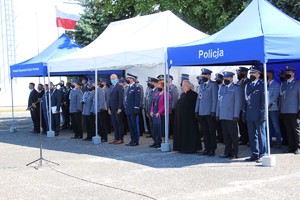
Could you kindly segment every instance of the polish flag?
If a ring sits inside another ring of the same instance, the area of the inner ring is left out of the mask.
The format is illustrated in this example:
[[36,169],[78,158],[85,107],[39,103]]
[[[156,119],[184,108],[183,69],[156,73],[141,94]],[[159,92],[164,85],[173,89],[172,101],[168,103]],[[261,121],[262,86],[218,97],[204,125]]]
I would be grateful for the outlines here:
[[65,29],[74,29],[76,24],[79,20],[80,18],[80,14],[82,10],[81,6],[77,4],[64,3],[56,7],[56,23],[57,27],[61,27]]

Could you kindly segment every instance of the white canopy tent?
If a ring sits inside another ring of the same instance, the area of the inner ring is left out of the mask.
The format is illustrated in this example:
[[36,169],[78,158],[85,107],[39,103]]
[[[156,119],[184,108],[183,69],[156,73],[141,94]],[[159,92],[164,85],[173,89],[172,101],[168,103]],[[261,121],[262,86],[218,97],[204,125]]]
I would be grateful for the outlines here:
[[166,11],[160,13],[143,16],[139,16],[129,19],[110,23],[103,33],[89,45],[75,53],[70,54],[59,59],[51,60],[48,63],[51,72],[77,71],[88,70],[92,70],[96,68],[103,70],[108,69],[125,69],[130,65],[143,65],[165,63],[166,59],[165,51],[167,47],[176,46],[194,41],[206,37],[207,35],[188,25],[170,11]]
[[[85,70],[95,70],[96,75],[98,70],[129,69],[145,67],[151,69],[162,65],[160,74],[167,74],[168,67],[166,66],[167,62],[167,55],[166,51],[167,47],[177,46],[195,41],[209,36],[188,25],[170,11],[166,11],[160,13],[143,16],[139,16],[129,19],[110,23],[103,33],[89,45],[82,49],[76,52],[58,59],[48,61],[49,72],[84,71]],[[162,151],[169,151],[168,134],[168,123],[166,123],[166,141],[164,147],[162,145]],[[156,76],[158,70],[149,73],[149,70],[145,70],[142,75],[152,76]],[[168,99],[165,103],[166,108],[168,108]],[[164,120],[168,121],[168,115]]]

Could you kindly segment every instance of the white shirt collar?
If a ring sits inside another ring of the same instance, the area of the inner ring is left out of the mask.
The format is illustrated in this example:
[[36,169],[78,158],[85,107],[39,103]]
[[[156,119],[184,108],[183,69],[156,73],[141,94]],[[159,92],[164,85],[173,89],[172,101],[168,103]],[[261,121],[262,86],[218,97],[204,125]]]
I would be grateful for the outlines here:
[[287,82],[291,83],[294,79],[294,76],[292,79],[287,81]]
[[256,84],[257,83],[259,79],[256,80],[251,82],[254,84]]
[[232,82],[226,86],[228,88],[234,83]]

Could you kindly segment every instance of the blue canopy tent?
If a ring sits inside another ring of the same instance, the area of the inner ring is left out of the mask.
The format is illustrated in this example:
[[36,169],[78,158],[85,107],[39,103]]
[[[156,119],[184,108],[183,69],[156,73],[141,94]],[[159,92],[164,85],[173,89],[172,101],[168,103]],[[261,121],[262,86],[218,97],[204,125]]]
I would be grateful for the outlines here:
[[[49,75],[54,76],[82,75],[91,75],[95,74],[94,71],[88,71],[68,72],[64,72],[52,73],[48,74],[48,70],[47,63],[49,60],[58,58],[66,55],[76,51],[82,48],[80,45],[72,41],[66,34],[63,34],[44,50],[36,56],[20,63],[16,64],[10,66],[10,73],[11,79],[18,77],[45,77]],[[112,73],[120,74],[123,72],[120,70],[114,70],[108,71],[107,70],[97,72],[104,75],[108,75]],[[12,96],[12,126],[11,131],[13,132],[15,131],[14,122],[13,99],[13,95]],[[11,95],[13,93],[13,88],[11,84]]]
[[[266,75],[267,63],[271,67],[281,67],[288,63],[299,64],[300,58],[300,23],[282,12],[265,0],[253,0],[248,6],[235,20],[222,30],[204,39],[188,44],[177,47],[168,48],[168,63],[170,67],[180,66],[227,65],[259,65],[263,65],[265,86],[265,95],[267,95],[267,79]],[[268,155],[270,156],[269,125],[267,120]],[[266,98],[266,112],[265,110],[266,119],[268,119],[268,98]]]

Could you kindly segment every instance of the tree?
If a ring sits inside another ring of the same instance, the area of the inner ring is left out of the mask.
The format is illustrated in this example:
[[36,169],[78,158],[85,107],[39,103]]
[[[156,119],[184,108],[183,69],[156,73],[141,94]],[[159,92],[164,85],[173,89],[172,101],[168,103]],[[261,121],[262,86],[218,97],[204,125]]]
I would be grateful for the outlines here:
[[[184,21],[199,30],[208,34],[212,34],[222,29],[235,19],[247,6],[252,1],[250,0],[181,0],[81,0],[81,2],[85,12],[77,24],[75,33],[70,33],[74,35],[76,42],[85,46],[91,42],[99,36],[111,22],[125,19],[140,15],[145,15],[159,12],[169,10],[179,17]],[[292,17],[300,21],[300,5],[299,0],[270,0],[273,4]]]

